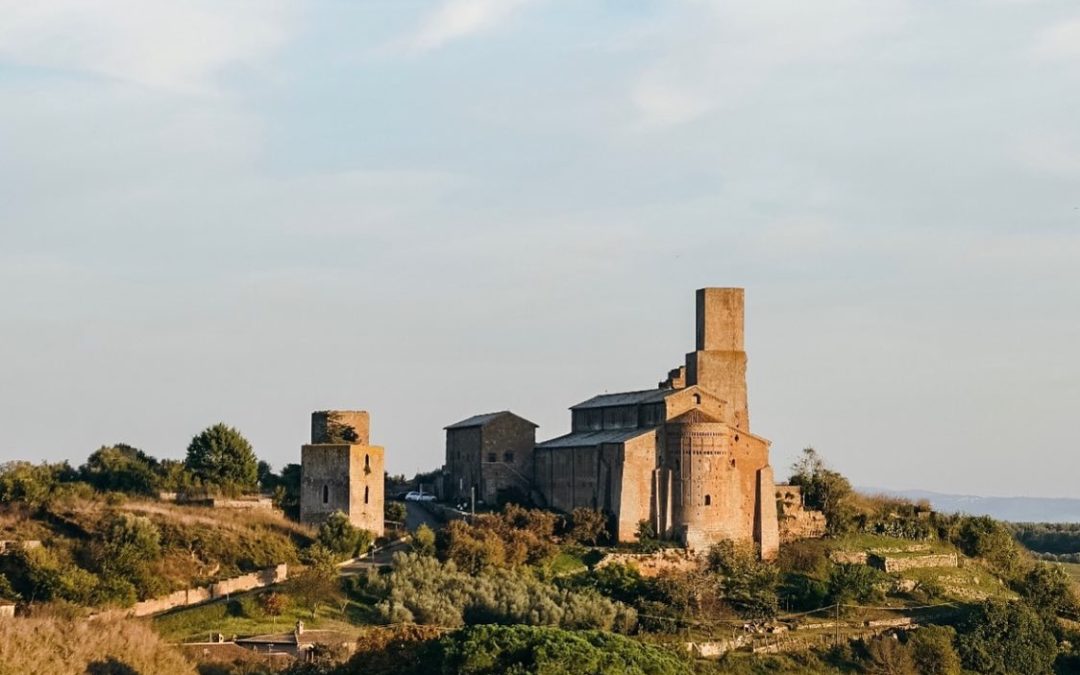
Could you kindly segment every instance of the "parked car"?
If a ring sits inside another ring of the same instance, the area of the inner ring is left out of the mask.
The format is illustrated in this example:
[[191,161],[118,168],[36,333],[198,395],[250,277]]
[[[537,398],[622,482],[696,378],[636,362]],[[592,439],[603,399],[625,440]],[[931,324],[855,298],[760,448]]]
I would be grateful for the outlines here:
[[427,494],[415,491],[410,491],[405,496],[405,501],[434,501],[435,495],[431,494]]

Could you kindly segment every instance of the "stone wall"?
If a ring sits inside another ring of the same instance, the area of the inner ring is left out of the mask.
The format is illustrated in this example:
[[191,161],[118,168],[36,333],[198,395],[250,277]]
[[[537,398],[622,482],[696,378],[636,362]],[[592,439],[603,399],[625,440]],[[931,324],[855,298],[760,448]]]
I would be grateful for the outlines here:
[[877,554],[872,554],[869,558],[869,564],[890,573],[899,572],[913,569],[930,568],[953,568],[958,567],[958,559],[956,554],[933,554],[902,556],[893,556]]
[[609,553],[596,564],[597,569],[614,564],[634,566],[643,577],[649,578],[658,576],[665,572],[689,572],[701,568],[703,562],[701,557],[683,549],[665,549],[651,553]]
[[824,514],[819,511],[809,510],[804,507],[800,486],[782,484],[776,486],[776,501],[778,509],[780,540],[785,543],[801,539],[822,537],[825,533],[827,524]]
[[216,582],[209,587],[191,588],[182,590],[163,596],[136,603],[129,611],[129,615],[137,617],[152,615],[180,607],[202,603],[229,595],[284,582],[287,578],[287,564],[281,564],[260,571]]
[[43,545],[40,540],[0,540],[0,555],[20,550],[26,550],[39,548]]

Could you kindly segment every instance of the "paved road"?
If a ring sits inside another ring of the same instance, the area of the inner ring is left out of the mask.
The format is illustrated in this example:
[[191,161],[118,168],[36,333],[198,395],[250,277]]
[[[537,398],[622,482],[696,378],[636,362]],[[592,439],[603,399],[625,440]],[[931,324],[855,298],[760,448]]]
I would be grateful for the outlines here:
[[420,524],[424,524],[433,529],[438,529],[442,524],[417,502],[404,502],[407,510],[406,523],[406,528],[411,532],[416,530]]

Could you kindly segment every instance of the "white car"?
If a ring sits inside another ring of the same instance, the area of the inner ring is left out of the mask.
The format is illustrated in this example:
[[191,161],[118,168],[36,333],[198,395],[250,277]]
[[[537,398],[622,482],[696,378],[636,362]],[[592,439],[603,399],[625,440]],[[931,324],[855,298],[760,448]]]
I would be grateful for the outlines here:
[[405,501],[434,501],[435,495],[431,494],[427,494],[415,491],[410,491],[405,496]]

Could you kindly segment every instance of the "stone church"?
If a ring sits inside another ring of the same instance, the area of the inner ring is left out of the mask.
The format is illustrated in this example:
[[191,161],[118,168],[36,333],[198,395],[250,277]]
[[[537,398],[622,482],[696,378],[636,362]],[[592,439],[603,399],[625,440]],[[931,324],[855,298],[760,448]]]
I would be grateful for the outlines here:
[[[595,508],[612,516],[618,541],[634,541],[641,520],[649,522],[657,534],[698,550],[725,539],[755,543],[764,559],[776,556],[779,545],[776,493],[769,457],[769,441],[750,432],[746,379],[747,358],[744,348],[744,290],[739,288],[704,288],[696,293],[696,348],[657,388],[599,395],[571,407],[571,433],[535,445],[530,462],[522,460],[520,448],[531,444],[536,426],[522,418],[503,438],[514,453],[502,454],[502,442],[481,447],[479,432],[473,442],[466,442],[460,430],[474,423],[511,415],[507,412],[472,418],[447,428],[447,464],[444,478],[456,496],[492,476],[494,485],[515,481],[530,485],[530,495],[537,504],[567,512],[579,507]],[[462,458],[475,459],[475,468],[467,475],[461,475]],[[513,461],[514,467],[502,467],[504,457]],[[493,489],[484,489],[484,497],[493,497]]]

